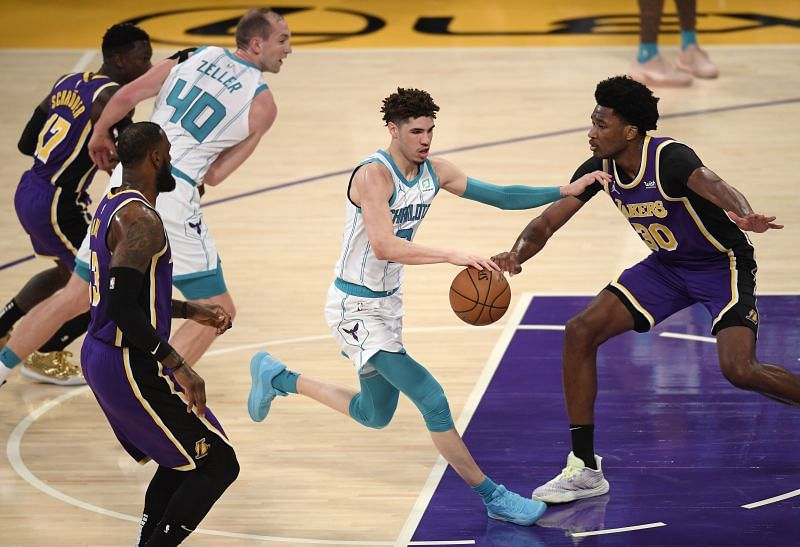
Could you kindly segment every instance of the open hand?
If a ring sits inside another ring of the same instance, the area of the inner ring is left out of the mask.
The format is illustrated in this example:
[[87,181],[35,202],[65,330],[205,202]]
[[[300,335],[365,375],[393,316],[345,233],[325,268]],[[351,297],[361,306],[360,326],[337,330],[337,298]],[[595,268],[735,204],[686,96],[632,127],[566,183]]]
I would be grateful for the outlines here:
[[580,177],[570,184],[562,186],[560,189],[561,196],[577,196],[583,193],[587,187],[597,182],[603,185],[608,184],[612,180],[610,174],[599,170],[597,170]]
[[774,216],[766,216],[762,214],[752,213],[742,218],[732,211],[728,211],[728,215],[736,224],[740,229],[757,233],[762,233],[770,229],[781,229],[785,226],[772,222],[777,218]]

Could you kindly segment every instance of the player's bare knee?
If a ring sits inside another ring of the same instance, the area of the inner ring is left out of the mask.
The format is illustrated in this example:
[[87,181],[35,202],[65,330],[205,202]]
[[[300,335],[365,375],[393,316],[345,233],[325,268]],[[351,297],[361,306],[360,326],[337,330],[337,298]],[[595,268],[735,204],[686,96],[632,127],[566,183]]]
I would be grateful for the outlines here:
[[738,356],[724,357],[720,356],[720,365],[723,375],[730,383],[739,388],[744,389],[751,389],[754,384],[755,378],[759,364],[754,360],[745,356]]
[[588,322],[583,314],[579,314],[568,320],[565,326],[565,346],[572,348],[579,347],[597,347],[603,341],[596,338],[597,329],[593,328],[590,322]]

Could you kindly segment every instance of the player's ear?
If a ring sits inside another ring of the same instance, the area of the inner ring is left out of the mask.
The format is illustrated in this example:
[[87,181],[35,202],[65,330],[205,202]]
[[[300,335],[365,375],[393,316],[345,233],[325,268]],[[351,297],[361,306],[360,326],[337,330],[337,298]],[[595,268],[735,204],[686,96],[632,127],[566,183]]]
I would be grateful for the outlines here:
[[393,139],[398,139],[399,137],[399,130],[398,125],[391,121],[387,123],[387,127],[389,130],[390,134]]
[[637,137],[638,133],[638,127],[634,125],[627,125],[625,129],[625,132],[626,140],[630,141],[635,139]]

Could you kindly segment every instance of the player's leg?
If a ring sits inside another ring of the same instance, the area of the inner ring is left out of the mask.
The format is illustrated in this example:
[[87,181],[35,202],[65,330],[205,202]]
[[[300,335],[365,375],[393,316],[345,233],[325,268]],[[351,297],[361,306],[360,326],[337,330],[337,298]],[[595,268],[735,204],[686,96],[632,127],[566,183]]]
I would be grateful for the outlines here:
[[[184,321],[182,325],[177,329],[171,338],[170,343],[176,350],[190,365],[194,365],[208,349],[217,337],[216,329],[201,325],[193,321]],[[233,322],[236,314],[236,310],[232,299],[228,291],[218,295],[206,298],[189,299],[193,302],[220,305],[229,313]]]
[[658,37],[664,2],[663,0],[639,0],[640,18],[640,42],[636,59],[632,66],[630,74],[632,78],[645,84],[667,86],[689,86],[692,82],[691,75],[677,70],[659,54]]
[[89,385],[120,443],[135,460],[141,462],[145,456],[163,467],[184,473],[183,481],[177,481],[172,473],[157,473],[144,514],[157,524],[144,545],[177,545],[192,532],[239,473],[239,464],[219,422],[208,406],[204,419],[187,412],[186,400],[180,387],[149,354],[130,348],[117,348],[88,336],[83,344],[81,356]]
[[720,366],[725,378],[738,388],[759,393],[767,397],[792,406],[800,406],[800,378],[780,366],[760,362],[755,353],[756,341],[755,332],[746,326],[731,326],[717,331],[717,344]]
[[39,303],[63,287],[68,281],[70,272],[63,263],[56,259],[56,266],[38,273],[31,277],[20,290],[0,311],[0,337],[7,335],[15,323]]
[[681,50],[676,60],[676,67],[680,70],[700,78],[717,78],[718,70],[715,64],[711,61],[707,52],[698,46],[696,31],[696,0],[675,0],[679,18],[681,39]]
[[[209,438],[210,446],[202,464],[192,471],[179,471],[168,469],[173,473],[161,472],[161,466],[148,487],[148,495],[153,491],[148,507],[146,497],[145,512],[149,519],[155,520],[159,515],[158,510],[162,511],[153,530],[146,540],[143,531],[140,545],[151,547],[165,547],[178,545],[192,533],[229,486],[237,479],[240,469],[233,447],[218,438]],[[181,473],[185,477],[180,481],[176,480],[174,473]],[[173,486],[177,486],[170,496],[170,491]]]
[[[89,308],[88,289],[87,283],[77,275],[73,274],[64,289],[34,307],[26,316],[14,331],[7,344],[0,353],[0,363],[7,368],[12,368],[31,355],[51,338],[68,321],[87,312]],[[80,377],[80,371],[73,365],[60,367],[52,363],[41,370],[37,368],[31,371],[47,377],[45,381],[59,383],[63,385],[74,385]]]
[[660,263],[658,259],[652,255],[625,271],[594,298],[588,307],[567,322],[562,357],[563,384],[570,429],[572,451],[567,458],[567,465],[559,475],[533,492],[535,498],[550,503],[561,503],[604,494],[610,489],[602,470],[602,458],[594,453],[594,405],[597,393],[597,352],[600,345],[610,338],[630,330],[645,332],[661,320],[692,303],[691,299],[679,290],[682,280],[678,273]]
[[405,352],[399,353],[380,351],[368,361],[387,382],[407,396],[415,405],[421,413],[435,446],[442,456],[468,485],[482,497],[490,517],[508,521],[523,525],[531,525],[544,513],[545,505],[518,495],[493,482],[478,466],[455,427],[446,396],[441,386],[425,367],[418,363]]

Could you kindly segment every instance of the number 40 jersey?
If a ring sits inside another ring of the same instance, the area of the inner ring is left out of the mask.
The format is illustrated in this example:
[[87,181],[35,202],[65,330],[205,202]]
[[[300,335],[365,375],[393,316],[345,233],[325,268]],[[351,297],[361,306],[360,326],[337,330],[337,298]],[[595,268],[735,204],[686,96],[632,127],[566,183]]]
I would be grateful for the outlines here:
[[208,168],[222,151],[243,141],[249,134],[248,118],[251,103],[257,95],[267,89],[260,67],[237,57],[224,48],[207,46],[199,48],[186,60],[173,67],[156,98],[151,121],[158,124],[164,129],[171,144],[171,155],[174,174],[196,185],[201,184]]

